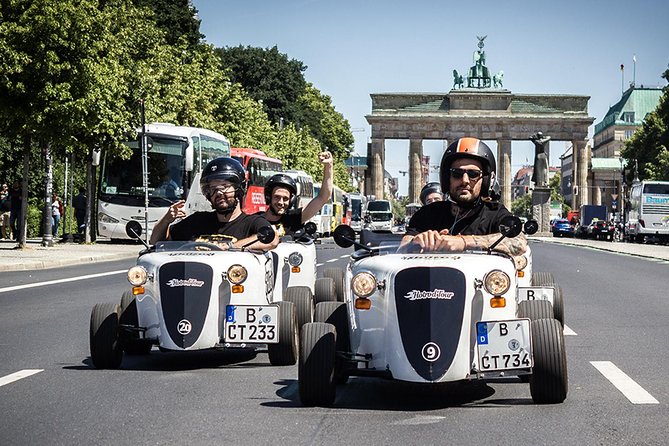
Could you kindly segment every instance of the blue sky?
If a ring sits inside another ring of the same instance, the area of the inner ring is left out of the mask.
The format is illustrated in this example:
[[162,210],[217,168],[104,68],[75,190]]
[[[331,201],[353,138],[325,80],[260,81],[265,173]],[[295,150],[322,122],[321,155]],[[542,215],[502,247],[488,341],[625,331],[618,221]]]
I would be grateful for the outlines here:
[[[371,112],[370,93],[393,92],[448,92],[453,85],[452,70],[457,69],[461,73],[471,66],[478,36],[485,36],[486,63],[492,72],[504,71],[504,87],[514,93],[576,94],[590,95],[589,114],[599,123],[610,106],[616,103],[636,72],[636,85],[665,86],[665,81],[659,77],[669,63],[669,0],[590,1],[586,0],[527,1],[523,0],[460,2],[444,0],[360,0],[192,0],[202,21],[201,28],[207,42],[217,47],[244,45],[267,48],[275,45],[290,58],[302,61],[308,67],[304,77],[323,93],[330,96],[335,107],[351,124],[356,142],[355,150],[364,156],[371,130],[364,117]],[[386,169],[400,180],[400,194],[406,194],[408,178],[399,174],[408,164],[408,141],[386,141]],[[512,148],[512,173],[533,157],[532,143],[514,142]],[[441,141],[424,141],[424,152],[431,157],[431,164],[438,164],[444,146]],[[551,143],[551,165],[557,165],[565,147],[563,142]],[[623,85],[620,67],[625,64]],[[635,71],[632,56],[637,58]]]

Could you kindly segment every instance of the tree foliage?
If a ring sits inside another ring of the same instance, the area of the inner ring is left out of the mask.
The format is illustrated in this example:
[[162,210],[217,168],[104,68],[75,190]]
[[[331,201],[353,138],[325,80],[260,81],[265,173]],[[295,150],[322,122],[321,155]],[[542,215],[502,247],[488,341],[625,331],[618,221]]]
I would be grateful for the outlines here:
[[157,26],[161,28],[165,34],[165,42],[169,45],[175,45],[183,41],[187,44],[189,48],[195,48],[204,36],[200,32],[200,20],[197,16],[198,10],[191,4],[190,0],[133,0],[138,7],[146,7],[153,11],[154,15],[153,19]]
[[[622,156],[627,160],[628,166],[638,165],[638,174],[640,179],[653,180],[669,180],[669,84],[664,89],[657,108],[646,116],[642,125],[626,143],[621,152]],[[628,168],[627,179],[631,181],[634,177],[633,168]],[[669,82],[669,69],[667,69],[662,77]]]

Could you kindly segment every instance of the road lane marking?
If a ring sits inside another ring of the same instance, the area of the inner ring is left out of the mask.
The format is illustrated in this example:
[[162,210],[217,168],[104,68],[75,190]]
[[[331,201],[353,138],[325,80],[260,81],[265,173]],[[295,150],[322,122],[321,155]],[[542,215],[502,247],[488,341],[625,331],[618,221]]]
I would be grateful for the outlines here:
[[657,400],[626,374],[609,361],[590,361],[591,364],[606,378],[633,404],[660,404]]
[[315,266],[320,267],[324,265],[324,263],[315,264],[317,265]]
[[43,371],[43,369],[25,369],[0,378],[0,387],[30,376],[34,375]]
[[327,263],[331,263],[336,262],[340,259],[334,258],[336,259],[331,259],[325,262]]
[[563,328],[563,334],[566,336],[575,336],[578,334],[571,329],[571,328],[566,325],[564,325]]
[[127,269],[122,270],[108,272],[92,274],[88,275],[56,280],[21,285],[13,286],[12,287],[0,288],[0,293],[45,286],[76,281],[84,280],[101,277],[123,273],[127,273]]
[[345,254],[345,255],[340,256],[340,258],[349,258],[350,256],[349,254]]

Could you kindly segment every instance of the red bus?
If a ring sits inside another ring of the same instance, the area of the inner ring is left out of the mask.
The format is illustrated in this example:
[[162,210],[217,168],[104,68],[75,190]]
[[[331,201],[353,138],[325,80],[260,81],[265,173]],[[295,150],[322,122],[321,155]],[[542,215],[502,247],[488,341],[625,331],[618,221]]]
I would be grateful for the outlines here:
[[268,207],[265,202],[264,193],[264,185],[269,178],[276,173],[282,171],[282,164],[281,160],[270,157],[260,150],[251,148],[231,148],[231,156],[239,161],[244,167],[247,173],[248,188],[242,208],[247,214],[252,214],[261,211],[265,211]]

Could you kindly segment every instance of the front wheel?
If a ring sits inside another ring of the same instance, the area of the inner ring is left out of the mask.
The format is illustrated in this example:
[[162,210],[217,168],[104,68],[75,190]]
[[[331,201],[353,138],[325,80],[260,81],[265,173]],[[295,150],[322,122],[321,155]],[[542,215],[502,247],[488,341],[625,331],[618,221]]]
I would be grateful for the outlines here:
[[566,399],[568,388],[567,366],[563,330],[558,321],[554,319],[540,319],[532,322],[531,328],[533,347],[534,363],[533,372],[529,379],[530,391],[533,401],[538,404],[552,404],[561,403]]
[[283,300],[294,304],[298,322],[298,329],[305,324],[313,321],[314,313],[314,298],[309,287],[301,286],[287,287]]
[[325,268],[323,271],[323,276],[332,278],[334,282],[335,287],[335,291],[338,301],[343,302],[344,300],[344,291],[346,286],[345,279],[345,273],[343,269],[334,267],[335,268]]
[[336,386],[334,380],[336,339],[335,327],[331,324],[315,322],[302,326],[300,359],[298,370],[298,384],[300,400],[304,406],[331,406],[335,400],[336,392]]
[[295,365],[299,354],[299,336],[297,316],[293,302],[282,301],[278,303],[279,307],[279,342],[274,344],[268,344],[268,354],[270,363],[275,366]]
[[90,351],[92,363],[95,367],[101,369],[117,369],[121,365],[123,352],[119,342],[119,306],[114,302],[96,304],[93,309],[91,314],[89,331]]

